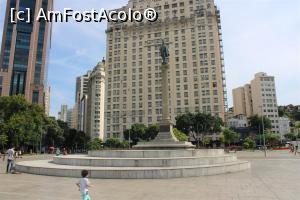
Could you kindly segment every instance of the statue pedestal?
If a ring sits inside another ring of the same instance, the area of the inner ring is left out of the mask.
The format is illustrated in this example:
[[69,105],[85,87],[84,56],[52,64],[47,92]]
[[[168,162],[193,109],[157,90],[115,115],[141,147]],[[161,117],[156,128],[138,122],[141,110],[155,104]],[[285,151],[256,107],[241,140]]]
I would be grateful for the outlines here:
[[162,77],[162,120],[159,125],[160,130],[156,138],[153,140],[149,142],[140,142],[132,148],[139,149],[191,149],[196,147],[189,142],[184,142],[178,141],[173,132],[173,125],[170,119],[169,108],[169,92],[168,73],[169,65],[164,63],[161,67]]

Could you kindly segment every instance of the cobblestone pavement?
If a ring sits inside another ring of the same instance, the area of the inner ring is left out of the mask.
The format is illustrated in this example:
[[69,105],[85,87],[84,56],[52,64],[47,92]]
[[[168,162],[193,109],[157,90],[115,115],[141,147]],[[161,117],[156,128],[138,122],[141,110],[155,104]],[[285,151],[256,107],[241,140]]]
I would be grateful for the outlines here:
[[[93,200],[193,200],[300,200],[300,156],[295,156],[285,151],[280,152],[276,151],[267,153],[269,158],[265,159],[262,152],[237,152],[239,159],[249,160],[252,165],[251,170],[238,173],[203,177],[178,179],[160,180],[100,180],[92,179],[91,181],[94,187],[90,189],[91,196]],[[73,200],[80,199],[80,195],[75,185],[77,179],[71,178],[52,177],[23,174],[17,175],[5,174],[5,165],[1,158],[0,165],[0,200]],[[48,155],[44,156],[35,156],[25,157],[20,160],[49,159]]]

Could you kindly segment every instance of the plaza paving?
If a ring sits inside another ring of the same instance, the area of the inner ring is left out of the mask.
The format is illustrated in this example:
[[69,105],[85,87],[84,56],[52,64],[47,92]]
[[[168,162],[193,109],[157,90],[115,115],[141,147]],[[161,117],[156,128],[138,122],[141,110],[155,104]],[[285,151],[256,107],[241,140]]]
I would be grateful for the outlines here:
[[[90,191],[93,200],[103,200],[178,200],[261,200],[300,200],[300,156],[295,156],[285,151],[281,152],[268,152],[268,158],[264,159],[262,152],[238,152],[239,159],[249,160],[252,166],[251,170],[238,173],[213,176],[209,176],[193,178],[158,180],[111,180],[107,179],[103,180],[92,179],[91,181],[94,186]],[[15,200],[72,200],[81,199],[75,184],[78,179],[70,178],[52,177],[23,174],[17,175],[5,174],[4,164],[2,160],[0,162],[0,199]],[[33,156],[24,158],[21,160],[44,159],[49,159],[49,156]]]

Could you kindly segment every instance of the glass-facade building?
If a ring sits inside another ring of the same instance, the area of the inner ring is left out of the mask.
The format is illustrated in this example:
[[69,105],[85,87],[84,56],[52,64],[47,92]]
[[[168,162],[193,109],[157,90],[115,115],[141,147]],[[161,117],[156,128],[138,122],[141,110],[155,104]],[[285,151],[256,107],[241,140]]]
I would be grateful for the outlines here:
[[[23,94],[29,102],[37,103],[44,106],[44,92],[47,76],[47,60],[50,44],[50,39],[51,23],[48,23],[43,20],[39,22],[35,20],[37,14],[41,8],[46,12],[48,10],[52,10],[53,4],[53,0],[7,0],[6,11],[3,33],[0,61],[0,96],[6,96]],[[28,7],[30,10],[31,19],[29,23],[19,20],[14,23],[11,22],[11,10],[13,7],[17,11],[24,11],[23,17],[28,15]]]

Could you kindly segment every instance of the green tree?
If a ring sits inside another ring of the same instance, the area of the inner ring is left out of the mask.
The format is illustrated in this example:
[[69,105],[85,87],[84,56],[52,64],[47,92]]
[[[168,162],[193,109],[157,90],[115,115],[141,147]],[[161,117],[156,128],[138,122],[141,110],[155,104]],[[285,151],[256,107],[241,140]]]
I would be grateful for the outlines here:
[[233,143],[239,142],[238,141],[240,137],[239,134],[230,129],[227,128],[223,130],[224,139],[225,143],[229,145],[229,146]]
[[[255,116],[251,116],[249,119],[251,127],[257,130],[261,133],[263,132],[262,129],[263,128],[262,124],[264,124],[264,130],[267,130],[272,128],[272,125],[271,120],[264,116],[263,118],[257,115],[253,115]],[[264,123],[261,122],[263,121]]]
[[277,144],[279,142],[280,138],[281,137],[277,134],[273,133],[270,131],[268,131],[265,135],[266,143],[272,146]]
[[221,144],[224,144],[225,141],[224,134],[221,134],[218,139]]
[[145,136],[143,139],[148,141],[151,140],[155,139],[155,138],[159,132],[159,126],[157,125],[150,125],[147,129],[146,127]]
[[146,125],[142,124],[135,124],[133,125],[132,125],[131,129],[128,129],[124,131],[124,136],[125,140],[129,140],[129,134],[133,145],[138,144],[136,143],[142,140],[147,140],[146,133],[147,128]]
[[121,148],[122,146],[122,145],[121,141],[117,138],[110,138],[106,140],[104,144],[105,147],[112,148]]
[[8,121],[11,117],[17,113],[20,113],[28,110],[29,104],[26,100],[23,95],[16,95],[14,96],[10,96],[0,97],[0,108],[1,118],[3,118],[4,122]]
[[176,138],[180,141],[188,141],[188,138],[186,134],[180,131],[176,128],[173,128],[173,132]]
[[211,141],[212,140],[208,137],[206,135],[203,139],[203,145],[207,147],[210,143]]
[[121,142],[120,147],[121,148],[125,149],[129,148],[129,142],[125,140]]
[[189,134],[190,128],[194,126],[195,118],[194,120],[195,115],[191,113],[185,113],[187,114],[180,115],[176,117],[176,128],[181,131],[185,133],[185,134]]
[[59,126],[59,123],[54,119],[56,118],[47,118],[47,128],[45,137],[44,141],[44,145],[48,146],[53,146],[58,145],[56,146],[61,146],[65,139],[64,137],[64,133],[63,129]]
[[284,136],[287,140],[291,141],[295,141],[297,139],[297,135],[293,133],[287,133],[289,134],[285,134]]
[[176,117],[176,128],[181,131],[188,135],[190,131],[192,131],[196,134],[193,134],[194,138],[197,142],[197,146],[199,146],[201,138],[203,139],[205,135],[209,133],[220,132],[222,127],[223,123],[222,119],[216,116],[212,116],[211,114],[207,113],[194,113],[196,114],[191,113],[187,113]]
[[38,150],[38,146],[41,146],[42,136],[47,132],[49,127],[51,127],[51,123],[46,115],[44,111],[39,105],[35,104],[31,104],[27,102],[23,96],[19,95],[15,96],[5,97],[0,97],[0,131],[8,136],[8,142],[18,148],[21,147],[25,150],[29,147],[31,148],[35,147],[36,150]]
[[256,145],[255,141],[250,137],[247,137],[244,141],[243,145],[245,149],[255,149]]
[[88,151],[89,150],[100,150],[102,147],[102,141],[98,138],[97,138],[90,140],[87,144]]
[[8,136],[4,134],[3,134],[1,135],[0,136],[0,142],[2,149],[3,152],[4,150],[4,149],[7,144],[8,140]]

